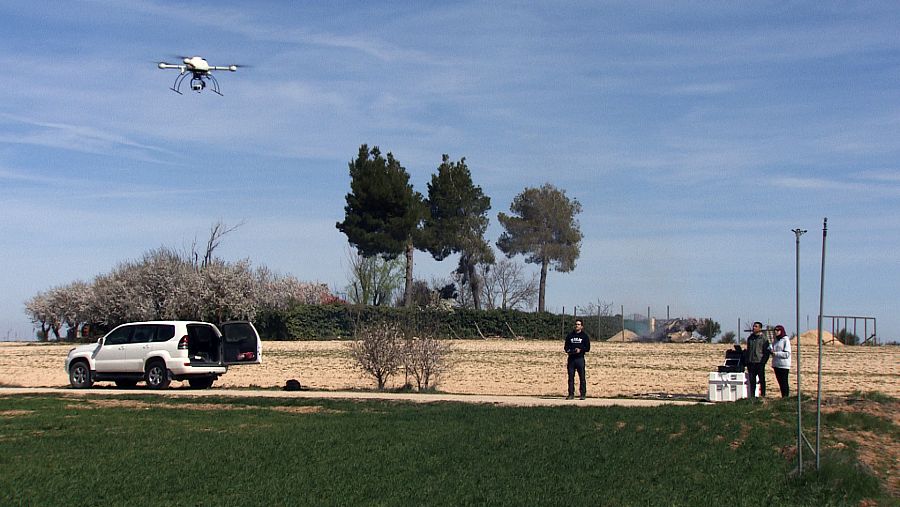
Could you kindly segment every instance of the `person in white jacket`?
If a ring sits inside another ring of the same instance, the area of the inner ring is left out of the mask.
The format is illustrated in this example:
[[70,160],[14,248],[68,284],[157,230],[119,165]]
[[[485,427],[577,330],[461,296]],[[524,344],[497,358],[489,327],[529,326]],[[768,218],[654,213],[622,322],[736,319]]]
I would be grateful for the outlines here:
[[772,356],[773,360],[772,364],[782,397],[784,398],[789,396],[789,382],[788,380],[791,362],[791,349],[790,340],[786,334],[784,327],[780,324],[775,326],[774,330],[775,334],[775,340],[772,347]]

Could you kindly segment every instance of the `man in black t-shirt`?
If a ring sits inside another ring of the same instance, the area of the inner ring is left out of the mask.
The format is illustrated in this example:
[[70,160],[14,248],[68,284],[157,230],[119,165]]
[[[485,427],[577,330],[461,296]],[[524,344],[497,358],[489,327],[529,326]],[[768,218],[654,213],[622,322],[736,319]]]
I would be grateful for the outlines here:
[[576,318],[574,330],[567,335],[565,340],[564,349],[568,356],[567,364],[568,382],[568,394],[567,399],[574,399],[574,376],[576,371],[578,372],[580,393],[580,399],[585,399],[586,393],[585,361],[584,354],[590,351],[590,339],[583,329],[583,321]]

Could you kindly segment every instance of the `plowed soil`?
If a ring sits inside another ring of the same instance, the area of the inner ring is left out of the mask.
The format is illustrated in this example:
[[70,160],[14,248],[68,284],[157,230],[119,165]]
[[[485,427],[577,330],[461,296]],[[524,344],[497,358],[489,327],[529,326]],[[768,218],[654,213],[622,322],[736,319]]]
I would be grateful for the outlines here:
[[[588,395],[594,397],[637,396],[706,397],[710,372],[723,362],[727,344],[661,344],[596,342],[587,357]],[[549,396],[562,396],[566,389],[565,357],[561,341],[489,340],[451,340],[450,369],[439,381],[438,390],[458,394]],[[263,364],[233,367],[214,384],[219,388],[282,387],[288,379],[296,379],[311,389],[334,390],[372,389],[376,383],[353,366],[346,341],[318,341],[314,342],[263,342]],[[822,371],[823,377],[822,392],[827,395],[845,395],[855,391],[877,391],[900,398],[900,347],[827,347],[823,348]],[[69,385],[63,362],[71,344],[0,343],[0,387],[60,387]],[[814,394],[817,388],[818,347],[801,345],[802,386],[805,393]],[[778,396],[778,387],[770,368],[768,372],[768,396]],[[403,373],[393,378],[388,387],[396,387],[404,383]],[[796,389],[796,361],[791,373],[791,391]]]

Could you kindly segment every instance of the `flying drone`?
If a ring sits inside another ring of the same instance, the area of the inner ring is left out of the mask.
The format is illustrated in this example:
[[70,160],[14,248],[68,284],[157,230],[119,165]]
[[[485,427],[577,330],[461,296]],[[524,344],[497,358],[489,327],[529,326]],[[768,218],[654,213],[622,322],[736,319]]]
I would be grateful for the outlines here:
[[159,69],[177,69],[181,72],[176,78],[171,90],[179,94],[183,94],[180,90],[183,81],[191,74],[190,86],[193,91],[199,93],[205,89],[209,82],[211,91],[221,96],[219,85],[212,73],[214,71],[229,71],[234,72],[238,69],[238,65],[222,66],[210,66],[207,60],[199,56],[183,57],[181,64],[171,64],[163,62],[158,63]]

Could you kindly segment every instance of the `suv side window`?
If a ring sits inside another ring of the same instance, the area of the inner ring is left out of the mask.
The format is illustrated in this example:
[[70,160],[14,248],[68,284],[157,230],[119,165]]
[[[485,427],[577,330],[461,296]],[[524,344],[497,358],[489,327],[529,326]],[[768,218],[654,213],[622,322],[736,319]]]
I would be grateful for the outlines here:
[[175,326],[171,325],[155,325],[156,329],[156,335],[153,341],[156,342],[164,342],[169,340],[175,336]]
[[125,326],[116,329],[105,338],[104,345],[117,345],[128,344],[130,336],[135,326]]
[[131,338],[131,343],[146,343],[154,341],[156,333],[156,326],[152,325],[140,325],[135,327],[133,334]]

